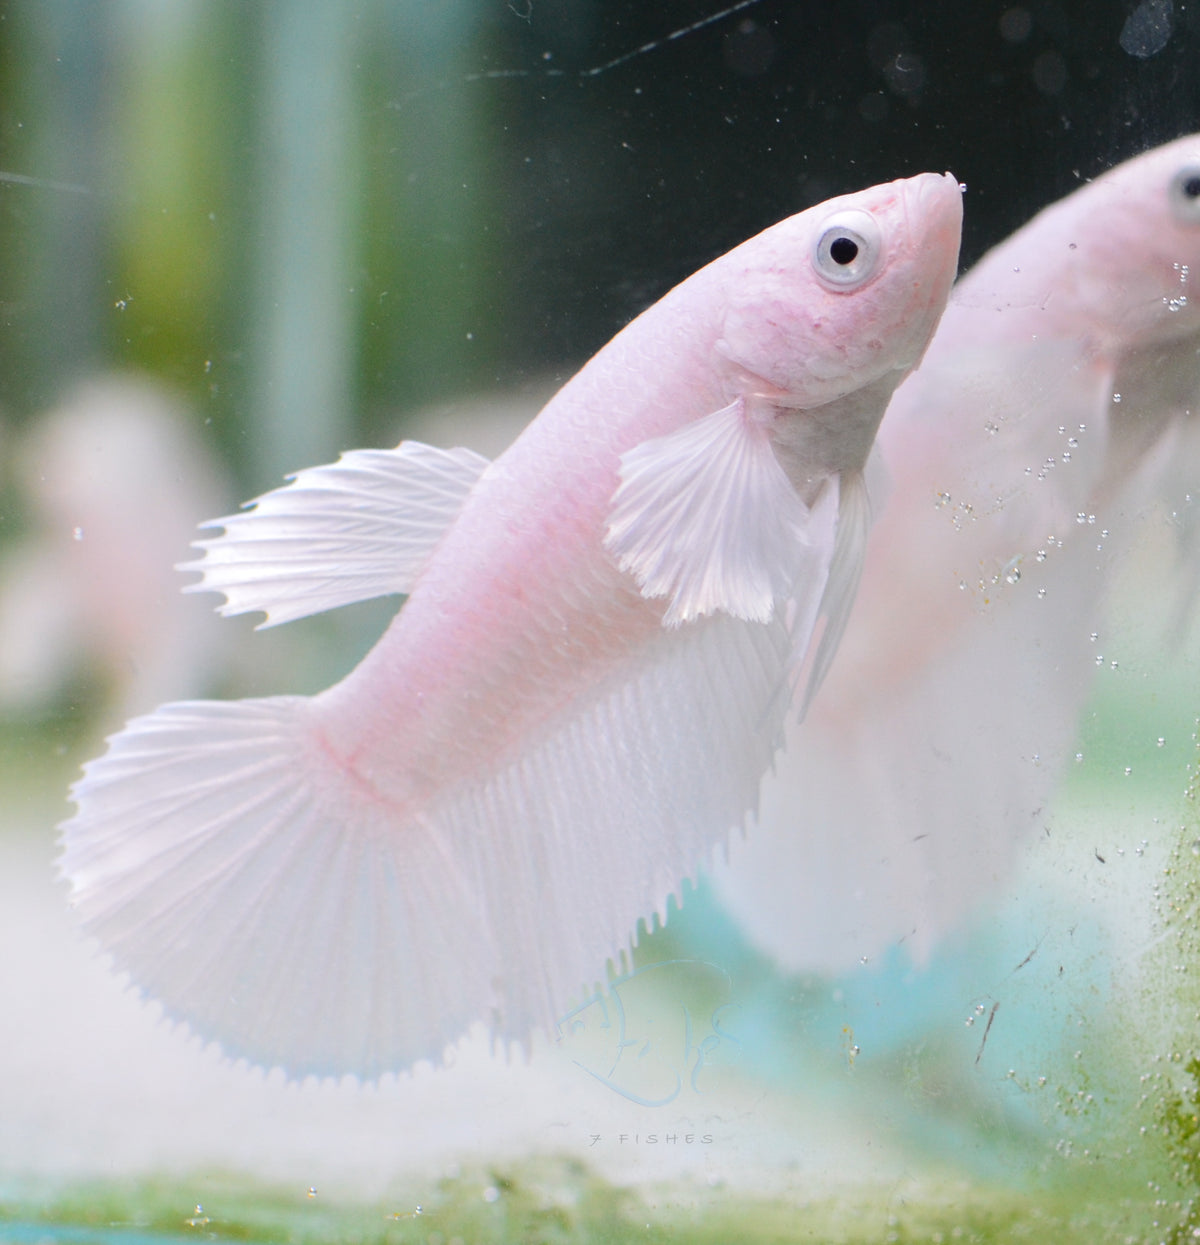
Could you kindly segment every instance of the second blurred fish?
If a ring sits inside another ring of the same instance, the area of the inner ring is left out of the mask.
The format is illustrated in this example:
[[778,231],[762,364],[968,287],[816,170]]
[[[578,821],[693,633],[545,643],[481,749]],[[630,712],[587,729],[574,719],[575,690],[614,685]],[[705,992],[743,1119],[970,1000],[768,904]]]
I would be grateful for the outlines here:
[[764,785],[758,826],[714,872],[718,893],[756,943],[789,969],[836,972],[901,942],[918,962],[1010,868],[1017,843],[1040,823],[1062,770],[1095,669],[1094,633],[1117,551],[1131,539],[1145,504],[1158,500],[1177,510],[1183,602],[1194,596],[1200,525],[1186,499],[1200,473],[1200,359],[1200,300],[1191,297],[1193,277],[1200,279],[1200,136],[1186,137],[1125,163],[1046,210],[988,255],[959,283],[921,368],[898,389],[881,427],[878,441],[893,487],[870,539],[859,600],[823,692]]

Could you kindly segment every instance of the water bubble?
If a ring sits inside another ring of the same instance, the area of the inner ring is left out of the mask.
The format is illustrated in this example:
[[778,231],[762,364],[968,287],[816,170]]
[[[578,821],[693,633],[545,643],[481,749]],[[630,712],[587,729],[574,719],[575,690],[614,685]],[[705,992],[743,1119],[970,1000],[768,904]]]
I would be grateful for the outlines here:
[[1079,441],[1077,437],[1071,436],[1073,437],[1068,438],[1068,445],[1072,448],[1077,448],[1079,444]]
[[500,1198],[500,1190],[495,1186],[487,1186],[482,1192],[482,1197],[484,1201],[490,1204],[494,1203]]
[[1045,587],[1038,587],[1036,595],[1038,600],[1044,599],[1047,591]]
[[1000,430],[997,424],[989,420],[984,425],[985,432],[990,436],[993,436]]
[[[1114,392],[1112,396],[1112,402],[1115,404],[1120,404],[1122,400],[1122,395],[1118,392]],[[1166,301],[1164,298],[1164,302]]]
[[1075,757],[1076,763],[1082,763],[1084,756],[1083,752],[1076,752]]
[[314,1200],[317,1196],[317,1188],[314,1186],[309,1186],[307,1190],[307,1197]]
[[1027,9],[1020,7],[1014,7],[1005,11],[1001,16],[998,23],[1000,36],[1006,42],[1013,44],[1023,42],[1031,32],[1033,23],[1031,15]]
[[77,542],[82,541],[84,537],[83,527],[79,526],[75,526],[72,531],[72,539]]
[[1158,737],[1156,743],[1157,747],[1162,748],[1165,746],[1165,737]]
[[1038,55],[1033,62],[1032,75],[1035,85],[1040,92],[1047,95],[1058,95],[1064,88],[1067,82],[1068,75],[1066,62],[1060,54],[1054,51],[1047,51]]
[[1006,582],[1010,584],[1014,584],[1020,581],[1021,577],[1021,573],[1018,567],[1012,567],[1005,575]]

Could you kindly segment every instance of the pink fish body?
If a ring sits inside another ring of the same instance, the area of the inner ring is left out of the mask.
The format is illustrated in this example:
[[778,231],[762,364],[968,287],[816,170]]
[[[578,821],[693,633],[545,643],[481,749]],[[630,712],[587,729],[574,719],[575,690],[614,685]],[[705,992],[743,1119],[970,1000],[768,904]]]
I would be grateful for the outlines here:
[[409,596],[390,628],[354,672],[319,696],[170,704],[129,724],[72,790],[79,811],[64,825],[62,867],[83,922],[150,996],[230,1052],[295,1073],[376,1075],[437,1055],[477,1019],[511,1039],[552,1021],[604,965],[753,806],[819,614],[828,619],[813,670],[827,666],[856,586],[868,515],[861,475],[888,397],[925,350],[953,280],[961,220],[961,192],[952,178],[927,174],[831,201],[778,224],[701,270],[640,316],[582,369],[500,459],[406,443],[303,472],[203,541],[198,588],[226,593],[225,613],[265,610],[271,624],[387,592]]
[[1177,510],[1184,601],[1193,601],[1200,556],[1200,522],[1185,502],[1200,456],[1200,301],[1189,296],[1192,274],[1200,275],[1200,136],[1192,135],[1128,161],[1045,210],[986,256],[959,282],[921,367],[899,388],[880,428],[878,446],[892,484],[872,533],[856,608],[821,696],[763,786],[759,825],[714,873],[719,893],[755,942],[793,970],[843,971],[900,943],[919,962],[1010,873],[1017,845],[1041,824],[1062,772],[1095,671],[1095,643],[1114,555],[1133,539],[1151,502]]

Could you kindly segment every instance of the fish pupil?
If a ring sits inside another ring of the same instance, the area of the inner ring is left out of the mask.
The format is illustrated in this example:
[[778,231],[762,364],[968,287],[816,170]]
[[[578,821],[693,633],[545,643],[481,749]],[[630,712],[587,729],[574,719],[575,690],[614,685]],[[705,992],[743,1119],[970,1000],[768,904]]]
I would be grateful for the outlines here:
[[[829,253],[834,262],[842,266],[850,265],[857,257],[859,249],[857,245],[852,239],[843,236],[837,238],[831,243]],[[1198,192],[1200,194],[1200,178],[1197,178]]]
[[1200,197],[1200,175],[1193,175],[1186,178],[1182,184],[1183,193],[1190,199],[1194,199]]

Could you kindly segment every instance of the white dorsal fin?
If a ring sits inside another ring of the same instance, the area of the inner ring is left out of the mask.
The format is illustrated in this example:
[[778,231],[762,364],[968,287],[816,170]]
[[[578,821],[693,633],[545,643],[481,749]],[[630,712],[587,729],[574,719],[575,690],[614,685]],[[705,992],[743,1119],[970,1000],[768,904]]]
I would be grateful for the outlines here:
[[777,461],[766,429],[751,420],[740,397],[729,405],[666,436],[647,441],[624,453],[605,542],[623,569],[633,574],[647,598],[670,598],[663,625],[671,626],[720,611],[739,619],[766,622],[776,606],[790,595],[797,573],[798,548],[809,543],[809,512]]
[[300,471],[284,486],[249,502],[243,512],[203,524],[204,528],[224,527],[223,535],[195,542],[203,557],[180,564],[179,569],[200,571],[204,578],[183,590],[223,592],[227,600],[218,610],[225,616],[262,610],[267,616],[264,628],[378,596],[407,593],[489,461],[465,448],[445,450],[408,440],[393,450],[362,450],[345,453],[337,462]]

